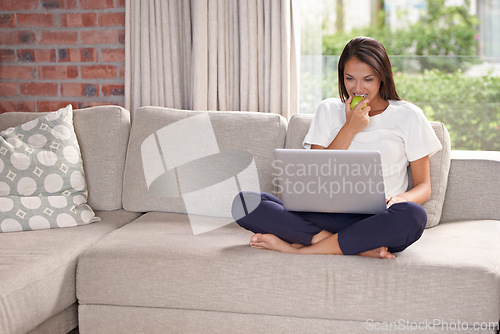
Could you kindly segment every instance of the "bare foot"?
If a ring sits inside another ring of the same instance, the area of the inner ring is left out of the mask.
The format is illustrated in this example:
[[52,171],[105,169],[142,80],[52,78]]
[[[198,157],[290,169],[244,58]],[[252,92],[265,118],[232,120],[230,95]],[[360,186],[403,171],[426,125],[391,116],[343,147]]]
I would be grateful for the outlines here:
[[254,248],[271,250],[288,253],[295,253],[298,248],[297,248],[276,236],[272,234],[262,234],[258,233],[251,237],[250,246]]
[[392,259],[396,258],[396,256],[389,252],[387,247],[379,247],[379,248],[363,252],[358,254],[360,256],[370,257],[375,258]]
[[[323,230],[322,231],[312,237],[311,244],[314,244],[332,235],[333,234],[327,231]],[[305,247],[304,245],[296,243],[292,243],[291,246],[297,249],[299,249]]]
[[322,230],[322,231],[312,237],[311,244],[314,244],[323,240],[331,236],[334,233],[329,232],[325,230]]

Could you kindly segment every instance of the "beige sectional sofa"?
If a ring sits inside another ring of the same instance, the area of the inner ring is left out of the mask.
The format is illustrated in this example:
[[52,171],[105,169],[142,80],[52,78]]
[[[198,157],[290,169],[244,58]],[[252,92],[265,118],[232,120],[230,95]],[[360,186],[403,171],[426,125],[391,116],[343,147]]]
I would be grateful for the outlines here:
[[[298,148],[312,119],[311,115],[295,115],[288,122],[279,115],[247,112],[199,112],[147,107],[136,110],[130,123],[130,113],[121,107],[105,106],[74,111],[74,127],[80,144],[89,193],[88,202],[102,221],[83,226],[35,231],[0,233],[0,333],[66,333],[78,325],[80,333],[360,333],[378,330],[400,332],[496,332],[500,315],[500,180],[498,176],[500,152],[450,152],[447,132],[440,123],[432,124],[445,149],[431,159],[433,196],[425,208],[429,216],[429,224],[421,239],[391,261],[351,256],[300,256],[253,249],[247,246],[251,233],[222,218],[202,214],[218,207],[220,193],[203,191],[227,179],[211,161],[202,159],[226,152],[248,152],[252,160],[241,168],[239,161],[215,163],[230,170],[240,188],[251,185],[257,174],[259,190],[276,193],[272,178],[273,149],[278,148]],[[0,131],[41,116],[35,113],[0,113]],[[162,154],[164,172],[176,170],[174,180],[165,178],[154,192],[153,185],[163,176],[149,166],[157,164],[156,151]],[[204,184],[183,197],[172,195],[186,183],[193,187],[193,182]],[[196,159],[207,163],[191,170],[187,181],[182,169]],[[196,233],[194,222],[200,226],[209,226],[201,233]]]

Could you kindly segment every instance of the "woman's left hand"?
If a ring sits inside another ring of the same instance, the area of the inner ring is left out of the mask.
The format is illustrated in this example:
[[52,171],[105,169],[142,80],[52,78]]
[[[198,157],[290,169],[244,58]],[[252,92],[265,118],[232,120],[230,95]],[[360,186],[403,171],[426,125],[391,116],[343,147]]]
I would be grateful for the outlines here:
[[403,202],[407,202],[408,200],[401,195],[391,196],[393,195],[386,195],[386,199],[387,207],[388,208],[394,204],[397,203]]

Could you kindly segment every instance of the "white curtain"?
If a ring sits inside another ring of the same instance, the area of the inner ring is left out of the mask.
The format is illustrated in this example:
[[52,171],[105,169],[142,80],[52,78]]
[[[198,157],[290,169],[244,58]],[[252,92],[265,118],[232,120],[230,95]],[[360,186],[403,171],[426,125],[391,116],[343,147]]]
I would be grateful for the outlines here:
[[299,33],[292,0],[126,0],[126,100],[125,107],[132,111],[141,106],[152,105],[195,110],[243,110],[278,113],[288,118],[298,111],[298,77]]

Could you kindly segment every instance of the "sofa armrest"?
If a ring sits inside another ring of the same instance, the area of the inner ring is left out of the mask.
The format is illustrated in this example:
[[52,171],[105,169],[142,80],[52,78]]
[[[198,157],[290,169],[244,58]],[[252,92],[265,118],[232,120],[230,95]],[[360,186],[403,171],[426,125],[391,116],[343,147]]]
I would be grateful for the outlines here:
[[499,173],[500,169],[500,152],[496,151],[454,151],[451,152],[451,163],[448,180],[448,184],[442,213],[441,222],[465,220],[500,220],[500,177]]

